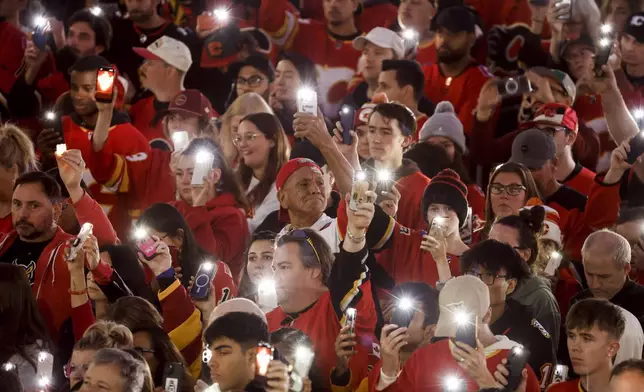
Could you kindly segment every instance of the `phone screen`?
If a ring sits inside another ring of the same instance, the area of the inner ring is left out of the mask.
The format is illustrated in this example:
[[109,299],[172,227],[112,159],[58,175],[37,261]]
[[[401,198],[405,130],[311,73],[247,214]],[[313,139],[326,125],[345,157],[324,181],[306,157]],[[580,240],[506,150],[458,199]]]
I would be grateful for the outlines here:
[[477,324],[478,318],[474,316],[474,319],[463,323],[457,326],[455,340],[466,344],[473,348],[477,348]]
[[348,105],[343,105],[340,111],[340,120],[343,130],[343,135],[342,133],[343,140],[343,144],[351,145],[352,141],[352,138],[350,134],[350,131],[353,127],[355,115],[355,108]]
[[272,347],[264,344],[260,344],[257,348],[256,360],[257,370],[257,374],[260,376],[266,376],[270,362],[273,360],[273,351]]
[[95,97],[97,101],[107,103],[112,101],[113,97],[113,91],[115,76],[115,70],[110,67],[101,67],[97,70],[96,87],[96,92]]

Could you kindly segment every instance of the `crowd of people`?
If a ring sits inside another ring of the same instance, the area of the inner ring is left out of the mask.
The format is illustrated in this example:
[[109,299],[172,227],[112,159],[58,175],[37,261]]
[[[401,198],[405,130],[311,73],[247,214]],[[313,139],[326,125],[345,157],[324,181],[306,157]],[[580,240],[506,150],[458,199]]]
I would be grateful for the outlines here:
[[119,392],[374,391],[636,392],[644,390],[644,107],[644,0],[126,0],[116,1],[0,0],[0,389],[9,392],[107,391]]

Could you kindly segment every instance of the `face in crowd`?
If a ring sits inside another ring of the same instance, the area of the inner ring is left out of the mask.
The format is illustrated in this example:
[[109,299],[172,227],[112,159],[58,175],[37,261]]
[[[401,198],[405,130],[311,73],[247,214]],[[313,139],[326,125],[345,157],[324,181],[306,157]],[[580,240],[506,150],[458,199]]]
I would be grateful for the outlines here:
[[240,68],[235,85],[236,87],[237,97],[249,92],[254,92],[258,94],[268,101],[270,83],[267,75],[266,75],[257,69],[249,65]]
[[156,13],[156,7],[158,6],[159,0],[124,0],[130,19],[135,23],[145,23],[149,21],[153,18]]
[[644,64],[644,43],[639,42],[631,35],[627,34],[623,34],[620,39],[619,44],[620,42],[621,59],[623,63],[627,65],[631,64],[635,66],[637,65]]
[[435,38],[435,42],[437,53],[438,62],[449,65],[456,63],[469,55],[475,39],[475,35],[464,31],[455,33],[441,26],[436,33]]
[[44,192],[41,184],[37,183],[22,184],[17,186],[13,193],[12,206],[12,216],[13,226],[21,239],[29,241],[37,241],[51,232],[56,220],[60,216],[61,210],[61,204],[50,200]]
[[379,75],[381,74],[382,66],[382,60],[394,59],[394,53],[392,49],[381,47],[370,42],[366,42],[363,49],[360,61],[363,61],[362,73],[364,78],[367,80],[378,80]]
[[591,374],[595,374],[605,366],[606,358],[614,356],[619,349],[619,340],[612,336],[609,332],[600,330],[596,323],[591,329],[574,328],[567,330],[567,345],[572,365],[575,372],[580,376],[586,376]]
[[270,240],[256,240],[250,245],[247,262],[247,270],[251,281],[254,285],[258,285],[263,279],[272,279],[273,277],[272,265],[273,261],[274,245],[274,241]]
[[353,20],[353,16],[358,7],[359,1],[357,0],[324,0],[322,4],[325,17],[328,22],[331,26],[341,26]]
[[252,169],[258,169],[266,166],[268,163],[269,156],[272,149],[275,145],[275,141],[266,138],[265,134],[251,121],[242,121],[235,132],[233,132],[233,142],[240,153],[240,157],[244,160],[244,164]]
[[377,112],[373,112],[369,119],[369,131],[367,136],[369,144],[369,148],[370,156],[377,161],[388,161],[393,159],[398,155],[400,155],[403,149],[408,146],[411,141],[410,137],[404,135],[401,129],[397,119],[389,119]]
[[244,347],[232,339],[225,337],[221,337],[213,341],[209,348],[212,353],[212,357],[208,363],[212,381],[217,383],[221,391],[244,390],[248,383],[248,380],[253,380],[255,373],[255,366],[256,347]]
[[436,12],[436,10],[431,0],[401,0],[398,10],[398,22],[403,28],[412,29],[417,32],[421,32],[429,29],[431,21]]
[[73,71],[70,76],[71,86],[70,93],[74,110],[79,116],[91,116],[99,112],[98,111],[94,97],[96,90],[96,72],[94,71],[83,72]]
[[302,87],[302,82],[298,71],[293,63],[288,60],[281,60],[277,65],[275,75],[275,80],[272,87],[276,100],[283,102],[294,102],[297,98],[297,92],[300,87]]
[[508,172],[499,172],[494,177],[489,186],[490,199],[492,211],[496,218],[500,218],[511,215],[516,215],[521,208],[525,206],[527,195],[526,188],[522,183],[519,174]]
[[440,218],[440,226],[443,230],[443,234],[448,238],[454,235],[458,235],[459,231],[459,220],[457,215],[455,211],[449,206],[444,204],[435,203],[430,205],[427,211],[427,221],[432,222],[436,218]]
[[96,41],[96,36],[95,32],[87,22],[81,22],[72,23],[69,27],[66,38],[66,44],[78,58],[93,55],[97,55],[103,52],[105,48],[102,46],[97,46]]

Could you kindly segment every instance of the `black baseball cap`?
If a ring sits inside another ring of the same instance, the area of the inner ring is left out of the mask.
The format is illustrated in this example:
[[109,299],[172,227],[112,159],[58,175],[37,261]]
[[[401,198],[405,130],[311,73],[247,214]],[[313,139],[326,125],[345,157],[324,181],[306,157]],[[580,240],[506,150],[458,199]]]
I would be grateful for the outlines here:
[[442,27],[454,33],[464,32],[473,33],[476,31],[477,19],[472,10],[464,6],[457,5],[445,8],[441,10],[432,18],[431,25],[431,30],[436,31]]
[[633,13],[629,18],[628,21],[624,29],[623,33],[630,35],[634,37],[638,43],[644,43],[644,12]]
[[510,162],[513,162],[522,164],[531,170],[536,170],[541,169],[546,162],[556,157],[556,144],[554,138],[550,135],[536,128],[532,128],[521,132],[516,137],[512,145]]
[[231,78],[236,79],[241,69],[246,66],[249,66],[258,70],[262,73],[267,76],[269,82],[273,82],[275,74],[275,70],[272,64],[269,59],[264,56],[260,54],[251,54],[242,61],[232,64],[229,68],[229,74]]

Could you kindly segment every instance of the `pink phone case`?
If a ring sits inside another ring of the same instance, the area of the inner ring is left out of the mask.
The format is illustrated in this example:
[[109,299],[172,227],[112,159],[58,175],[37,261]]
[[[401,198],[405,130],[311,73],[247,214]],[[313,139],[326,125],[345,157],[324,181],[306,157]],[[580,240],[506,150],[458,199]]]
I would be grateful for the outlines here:
[[157,252],[157,248],[156,241],[150,236],[146,236],[146,238],[141,241],[137,243],[137,246],[146,258],[151,258],[155,256]]

